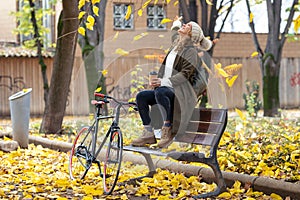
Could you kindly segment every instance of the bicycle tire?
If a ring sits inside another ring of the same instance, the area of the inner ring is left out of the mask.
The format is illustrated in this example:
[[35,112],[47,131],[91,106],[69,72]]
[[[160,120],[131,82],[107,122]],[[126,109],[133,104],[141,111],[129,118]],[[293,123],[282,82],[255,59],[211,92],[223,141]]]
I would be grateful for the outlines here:
[[86,175],[92,164],[93,160],[92,153],[91,155],[92,145],[92,139],[93,135],[92,131],[94,131],[94,127],[83,127],[78,133],[73,143],[72,148],[70,152],[69,163],[69,175],[72,180],[77,179],[83,179]]
[[120,170],[122,160],[123,144],[123,140],[122,135],[120,130],[115,130],[110,134],[110,138],[107,140],[106,151],[103,173],[103,183],[104,193],[107,195],[111,194],[113,191],[117,182]]

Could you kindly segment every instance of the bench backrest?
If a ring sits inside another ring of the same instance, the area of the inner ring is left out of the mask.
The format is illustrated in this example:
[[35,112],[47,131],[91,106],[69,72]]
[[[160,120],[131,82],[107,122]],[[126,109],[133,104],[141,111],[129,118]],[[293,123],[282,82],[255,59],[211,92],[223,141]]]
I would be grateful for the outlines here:
[[175,140],[179,142],[183,142],[187,143],[198,144],[208,146],[217,147],[217,146],[226,127],[227,123],[227,109],[222,109],[202,108],[195,108],[192,116],[190,121],[184,134],[180,134],[176,135]]

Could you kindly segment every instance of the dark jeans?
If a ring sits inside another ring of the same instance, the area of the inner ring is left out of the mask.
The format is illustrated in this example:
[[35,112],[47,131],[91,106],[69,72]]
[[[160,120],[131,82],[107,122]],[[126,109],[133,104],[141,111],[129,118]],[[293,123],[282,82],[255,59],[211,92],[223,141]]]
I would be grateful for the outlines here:
[[152,90],[146,90],[142,91],[137,94],[136,99],[137,104],[139,113],[143,123],[143,125],[150,125],[151,121],[150,112],[149,106],[153,106],[154,105],[159,104],[160,111],[162,116],[163,116],[164,121],[168,121],[172,122],[173,121],[173,117],[174,99],[175,98],[174,89],[172,88],[161,86],[163,87],[157,87],[156,89]]

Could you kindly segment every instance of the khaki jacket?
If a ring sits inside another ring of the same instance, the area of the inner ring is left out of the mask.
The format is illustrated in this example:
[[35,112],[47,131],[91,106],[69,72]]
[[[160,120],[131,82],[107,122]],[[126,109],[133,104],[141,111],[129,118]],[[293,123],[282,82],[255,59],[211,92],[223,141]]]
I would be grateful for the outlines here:
[[[174,62],[172,75],[170,79],[175,92],[174,110],[172,132],[174,134],[182,134],[185,130],[188,122],[195,107],[197,102],[197,98],[195,93],[191,85],[194,72],[197,65],[198,57],[197,51],[195,48],[191,48],[192,44],[189,44],[180,51],[177,55]],[[159,70],[158,75],[159,79],[163,77],[165,69],[166,56]]]

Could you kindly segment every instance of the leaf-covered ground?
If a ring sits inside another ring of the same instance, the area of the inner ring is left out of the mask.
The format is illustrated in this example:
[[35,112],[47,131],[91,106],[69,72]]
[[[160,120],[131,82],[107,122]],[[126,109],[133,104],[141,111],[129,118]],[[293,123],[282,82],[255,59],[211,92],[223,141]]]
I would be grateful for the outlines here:
[[[28,149],[20,149],[9,153],[0,151],[0,199],[7,199],[190,199],[193,195],[212,190],[216,185],[197,182],[201,177],[186,177],[182,174],[159,169],[157,174],[152,178],[148,178],[136,185],[117,186],[113,194],[109,196],[103,195],[102,182],[96,170],[91,170],[84,180],[70,181],[68,174],[68,153],[57,152],[40,146],[30,145]],[[226,131],[222,139],[218,153],[218,159],[222,170],[243,173],[258,176],[266,176],[287,181],[299,183],[300,177],[300,119],[274,118],[262,118],[242,120],[238,117],[231,117]],[[228,192],[221,194],[218,199],[282,199],[275,193],[267,195],[236,182],[232,188],[228,188]],[[39,135],[58,140],[71,141],[74,137],[73,133],[79,127],[89,122],[88,119],[72,119],[65,120],[64,125],[65,130],[63,135]],[[121,126],[127,144],[141,132],[140,121],[132,114],[130,117],[123,118]],[[122,164],[122,171],[120,175],[120,182],[145,174],[147,167],[127,162]],[[169,148],[181,148],[196,151],[202,151],[206,149],[188,145],[174,145]],[[39,121],[31,123],[31,134],[37,134]],[[0,131],[8,131],[9,127],[0,126]],[[102,125],[105,130],[109,124]]]

